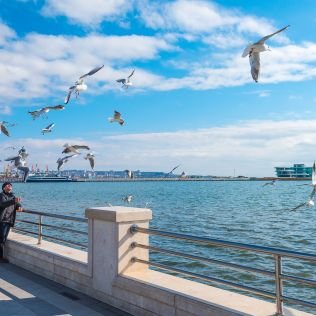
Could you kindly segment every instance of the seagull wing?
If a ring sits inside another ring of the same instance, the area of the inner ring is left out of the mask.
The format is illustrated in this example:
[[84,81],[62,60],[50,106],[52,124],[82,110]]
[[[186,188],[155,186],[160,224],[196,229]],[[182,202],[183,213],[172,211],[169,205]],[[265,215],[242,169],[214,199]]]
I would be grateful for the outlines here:
[[252,77],[256,83],[258,80],[260,72],[260,53],[256,52],[252,52],[249,56],[249,60],[251,68],[251,73]]
[[119,120],[121,117],[121,113],[117,111],[114,111],[114,119],[115,119]]
[[85,77],[90,76],[94,74],[104,67],[104,65],[100,66],[99,66],[93,69],[89,72],[81,76],[79,79],[81,79]]
[[45,129],[49,130],[53,128],[55,124],[53,123],[52,123],[45,128]]
[[126,79],[124,78],[122,79],[115,80],[119,83],[125,84],[126,83]]
[[65,104],[69,104],[68,103],[71,97],[72,92],[74,91],[74,87],[70,87],[72,88],[69,88],[69,91],[64,101]]
[[7,158],[3,161],[13,161],[17,159],[18,158],[20,158],[20,156],[15,156]]
[[94,169],[94,163],[95,165],[94,158],[92,157],[90,157],[89,160],[91,168]]
[[133,69],[132,73],[127,77],[130,78],[133,76],[133,75],[135,71],[135,69]]
[[260,44],[264,44],[266,40],[267,40],[278,33],[279,33],[287,29],[290,25],[288,25],[283,28],[275,32],[260,39],[258,42],[254,43],[254,45]]
[[90,150],[90,147],[89,147],[85,145],[73,145],[72,147],[77,150],[77,149],[81,149]]
[[306,205],[306,202],[300,204],[299,205],[292,209],[291,210],[291,211],[295,211],[300,208]]
[[316,192],[316,186],[314,186],[313,190],[310,196],[310,200],[313,200]]
[[10,136],[9,132],[5,126],[6,125],[1,124],[1,132],[5,135],[9,137]]
[[312,168],[312,185],[315,186],[316,184],[316,169],[315,160]]

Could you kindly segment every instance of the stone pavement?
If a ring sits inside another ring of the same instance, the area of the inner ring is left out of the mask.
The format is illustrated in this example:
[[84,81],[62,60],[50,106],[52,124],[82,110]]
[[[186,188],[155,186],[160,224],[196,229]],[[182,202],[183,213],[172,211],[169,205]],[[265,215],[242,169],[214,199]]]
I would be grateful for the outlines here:
[[78,292],[28,271],[11,264],[0,264],[0,316],[51,316],[55,315],[62,316],[70,315],[79,316],[131,316],[129,314]]

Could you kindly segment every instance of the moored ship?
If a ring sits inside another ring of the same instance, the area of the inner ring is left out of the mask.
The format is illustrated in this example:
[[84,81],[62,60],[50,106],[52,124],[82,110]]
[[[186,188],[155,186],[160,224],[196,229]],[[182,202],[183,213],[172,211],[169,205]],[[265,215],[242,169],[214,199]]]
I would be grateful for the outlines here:
[[57,174],[50,174],[42,173],[38,173],[36,174],[30,174],[27,179],[27,182],[75,182],[78,180],[73,178],[72,178],[69,176],[61,176]]

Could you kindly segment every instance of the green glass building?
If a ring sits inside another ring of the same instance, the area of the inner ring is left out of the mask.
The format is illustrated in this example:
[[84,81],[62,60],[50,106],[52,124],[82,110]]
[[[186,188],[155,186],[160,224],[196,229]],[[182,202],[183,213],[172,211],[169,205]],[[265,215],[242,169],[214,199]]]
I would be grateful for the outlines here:
[[275,170],[277,177],[282,178],[311,178],[312,176],[312,167],[306,167],[305,164],[295,164],[291,167],[275,167]]

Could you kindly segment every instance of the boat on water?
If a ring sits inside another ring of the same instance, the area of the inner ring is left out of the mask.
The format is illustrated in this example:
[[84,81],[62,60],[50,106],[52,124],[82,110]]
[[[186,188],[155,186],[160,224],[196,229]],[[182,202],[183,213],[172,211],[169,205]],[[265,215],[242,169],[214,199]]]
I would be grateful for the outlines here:
[[78,180],[68,176],[61,176],[57,174],[50,174],[42,173],[38,173],[36,174],[30,174],[28,177],[26,182],[75,182]]

